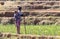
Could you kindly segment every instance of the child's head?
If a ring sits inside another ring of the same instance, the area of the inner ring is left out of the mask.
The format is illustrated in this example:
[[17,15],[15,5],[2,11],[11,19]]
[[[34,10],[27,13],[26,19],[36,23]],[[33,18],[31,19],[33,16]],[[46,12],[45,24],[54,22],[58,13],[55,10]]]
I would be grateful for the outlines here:
[[18,11],[15,11],[15,15],[17,12]]
[[21,11],[22,7],[18,6],[17,6],[19,11]]

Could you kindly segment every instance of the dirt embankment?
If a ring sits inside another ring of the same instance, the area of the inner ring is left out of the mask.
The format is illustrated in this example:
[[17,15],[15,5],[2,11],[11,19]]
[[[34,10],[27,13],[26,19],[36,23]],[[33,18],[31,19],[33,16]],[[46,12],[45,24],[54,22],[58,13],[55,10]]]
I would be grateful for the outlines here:
[[0,33],[0,38],[3,39],[18,39],[16,38],[23,39],[60,39],[60,36],[43,36],[45,35],[41,36],[39,35],[35,35],[25,34],[27,35],[23,34],[17,34],[5,33]]

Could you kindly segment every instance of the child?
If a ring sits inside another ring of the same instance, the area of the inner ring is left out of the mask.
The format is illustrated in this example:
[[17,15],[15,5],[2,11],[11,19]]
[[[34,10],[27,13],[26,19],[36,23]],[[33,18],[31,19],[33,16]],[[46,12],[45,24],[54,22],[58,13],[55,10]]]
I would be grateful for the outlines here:
[[20,27],[21,17],[23,14],[21,12],[21,7],[18,7],[18,8],[17,12],[16,10],[14,14],[15,22],[17,29],[17,34],[20,34]]

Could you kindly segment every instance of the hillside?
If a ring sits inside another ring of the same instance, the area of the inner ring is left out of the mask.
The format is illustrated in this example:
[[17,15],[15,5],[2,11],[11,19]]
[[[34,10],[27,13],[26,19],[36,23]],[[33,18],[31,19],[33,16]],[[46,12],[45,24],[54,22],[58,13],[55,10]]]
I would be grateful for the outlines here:
[[[26,23],[32,24],[31,23],[39,24],[43,23],[56,24],[60,24],[60,20],[59,22],[60,16],[60,1],[34,1],[36,2],[32,1],[27,2],[23,1],[24,2],[18,1],[8,1],[4,2],[4,5],[2,5],[0,3],[0,17],[13,17],[14,12],[17,8],[17,6],[21,6],[22,7],[22,11],[26,16],[28,19],[26,20]],[[30,21],[28,22],[27,20],[28,20]],[[37,21],[36,23],[34,22]],[[2,1],[1,3],[3,3]],[[31,17],[31,18],[30,19],[30,17]],[[44,18],[45,17],[47,18]],[[23,19],[23,18],[22,17],[22,19]],[[42,21],[42,19],[43,19],[43,20]],[[47,20],[47,21],[46,22],[46,20]],[[51,21],[53,22],[50,22]]]

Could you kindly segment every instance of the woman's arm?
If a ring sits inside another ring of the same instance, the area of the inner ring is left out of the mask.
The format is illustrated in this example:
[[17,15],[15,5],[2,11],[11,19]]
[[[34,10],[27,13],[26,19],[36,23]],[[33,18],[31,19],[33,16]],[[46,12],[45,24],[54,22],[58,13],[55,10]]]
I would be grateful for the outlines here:
[[22,16],[23,16],[23,13],[20,12],[19,15]]

